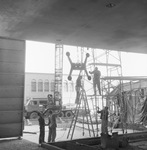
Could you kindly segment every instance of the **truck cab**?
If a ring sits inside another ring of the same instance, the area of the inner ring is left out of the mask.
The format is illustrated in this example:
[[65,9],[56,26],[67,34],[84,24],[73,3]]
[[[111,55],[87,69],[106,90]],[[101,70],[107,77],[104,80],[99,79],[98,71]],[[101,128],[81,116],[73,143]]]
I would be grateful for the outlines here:
[[32,98],[34,99],[29,99],[25,106],[25,108],[27,112],[27,117],[31,119],[35,119],[37,116],[37,112],[43,112],[47,106],[48,104],[48,99],[46,98]]

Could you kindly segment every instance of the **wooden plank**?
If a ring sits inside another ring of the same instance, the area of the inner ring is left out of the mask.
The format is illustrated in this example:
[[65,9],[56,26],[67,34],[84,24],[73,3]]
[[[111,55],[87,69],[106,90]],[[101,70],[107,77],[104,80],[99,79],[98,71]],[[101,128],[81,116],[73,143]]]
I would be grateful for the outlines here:
[[[67,141],[61,141],[53,143],[43,143],[42,146],[43,147],[50,150],[51,149],[53,148],[53,150],[69,150],[67,149],[71,150],[69,149],[75,150],[73,149],[77,150],[80,149],[78,150],[88,150],[90,147],[90,150],[93,148],[94,148],[94,150],[98,149],[99,148],[94,145],[99,145],[100,143],[100,137],[94,137],[90,138],[78,139]],[[139,132],[135,133],[129,133],[125,134],[125,136],[129,138],[129,143],[134,142],[134,140],[136,141],[143,140],[147,139],[147,132]],[[120,134],[119,133],[118,138],[122,141],[121,139],[125,137],[124,136],[124,134]],[[77,142],[78,147],[74,146]],[[88,148],[85,147],[87,146]],[[68,145],[68,149],[67,148]],[[80,148],[81,145],[81,149]]]
[[0,137],[2,138],[11,137],[22,136],[23,126],[23,118],[24,88],[24,84],[25,64],[25,41],[19,40],[15,40],[4,38],[0,38],[0,117]]
[[24,75],[22,74],[0,74],[0,86],[7,85],[20,86],[24,85]]
[[103,77],[100,79],[107,80],[147,80],[147,76],[105,76],[107,77]]
[[17,73],[21,74],[25,72],[24,65],[23,63],[12,63],[4,62],[0,62],[0,73],[13,73],[17,74]]
[[24,96],[24,87],[18,86],[0,86],[0,98],[23,98]]
[[93,65],[102,66],[107,66],[120,67],[122,65],[118,64],[112,64],[108,63],[110,64],[106,63],[89,63],[89,65]]
[[18,111],[0,111],[0,117],[1,115],[0,124],[6,124],[17,123],[21,123],[22,121],[22,114],[23,114],[22,110]]
[[0,111],[5,111],[12,110],[10,111],[17,110],[23,110],[23,98],[0,98]]
[[24,61],[25,57],[24,59],[25,51],[15,50],[6,50],[0,49],[0,62],[8,62],[12,63],[16,62],[20,63],[24,63],[25,59]]
[[97,150],[97,148],[84,144],[81,144],[77,142],[77,143],[68,142],[67,145],[67,150],[72,150],[70,149],[75,150]]
[[11,124],[0,124],[0,138],[15,137],[22,136],[22,132],[23,124],[21,123],[15,123]]
[[91,145],[96,145],[100,144],[100,137],[92,137],[88,138],[84,138],[71,140],[69,141],[70,140],[64,141],[59,141],[54,143],[50,143],[50,145],[55,145],[53,146],[59,147],[63,149],[66,149],[67,145],[65,145],[69,142],[73,142],[74,143],[79,142],[77,143],[85,144],[90,146]]
[[4,38],[6,39],[0,38],[0,49],[5,49],[9,50],[7,49],[16,50],[24,51],[25,49],[25,42],[20,40],[18,41],[19,40],[8,39]]
[[49,144],[55,146],[56,147],[63,148],[61,149],[66,149],[66,143],[69,141],[56,141],[58,142],[51,143]]
[[46,149],[53,150],[66,150],[61,148],[60,147],[54,146],[48,143],[43,143],[41,146]]

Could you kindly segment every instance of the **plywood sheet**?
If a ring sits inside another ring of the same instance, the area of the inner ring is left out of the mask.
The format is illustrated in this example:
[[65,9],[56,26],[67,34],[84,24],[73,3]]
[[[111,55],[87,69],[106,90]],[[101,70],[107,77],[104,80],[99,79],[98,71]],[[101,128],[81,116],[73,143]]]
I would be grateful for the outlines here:
[[0,98],[23,98],[24,94],[24,87],[22,86],[0,86]]
[[23,112],[19,110],[17,111],[0,111],[0,117],[1,115],[0,124],[8,124],[11,123],[9,124],[18,123],[22,122],[22,117],[21,117]]
[[20,40],[16,40],[4,38],[0,38],[0,117],[0,138],[11,137],[22,136],[23,124],[23,119],[24,91],[24,87],[25,67],[25,41]]
[[10,111],[8,110],[14,111],[18,110],[22,111],[23,109],[23,105],[22,104],[23,100],[22,96],[21,98],[13,98],[9,97],[11,98],[0,98],[0,111]]
[[4,49],[0,49],[0,62],[7,62],[14,63],[15,62],[24,63],[24,59],[25,51],[16,50],[12,50],[8,49],[10,50]]
[[21,74],[24,74],[24,64],[22,63],[14,63],[4,62],[0,62],[0,74],[8,73],[19,74],[17,73]]
[[8,74],[4,73],[6,74],[0,74],[0,86],[6,86],[10,85],[13,86],[11,85],[16,86],[22,86],[24,83],[24,75],[22,74],[12,74],[6,73]]
[[11,123],[7,124],[0,124],[0,138],[14,137],[21,136],[22,136],[22,130],[23,124],[21,123],[15,123],[9,124]]

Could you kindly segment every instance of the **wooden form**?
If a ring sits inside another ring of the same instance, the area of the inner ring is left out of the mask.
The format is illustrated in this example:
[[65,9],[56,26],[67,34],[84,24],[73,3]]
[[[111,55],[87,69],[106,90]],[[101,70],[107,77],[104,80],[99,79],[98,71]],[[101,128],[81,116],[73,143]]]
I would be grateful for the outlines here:
[[17,40],[6,38],[0,38],[0,117],[1,115],[0,124],[0,138],[14,137],[18,137],[22,136],[23,132],[23,115],[24,95],[24,88],[25,68],[25,41],[21,40]]
[[[94,137],[96,138],[91,138],[79,139],[67,141],[63,141],[52,143],[44,143],[41,145],[42,147],[50,150],[50,149],[55,150],[90,150],[91,147],[91,150],[95,150],[95,149],[99,150],[98,147],[101,143],[100,141],[101,141],[100,137]],[[119,140],[123,139],[124,136],[126,136],[130,139],[129,140],[130,143],[139,141],[143,141],[147,139],[147,132],[142,132],[144,133],[130,133],[123,135],[125,134],[118,135],[119,139]]]

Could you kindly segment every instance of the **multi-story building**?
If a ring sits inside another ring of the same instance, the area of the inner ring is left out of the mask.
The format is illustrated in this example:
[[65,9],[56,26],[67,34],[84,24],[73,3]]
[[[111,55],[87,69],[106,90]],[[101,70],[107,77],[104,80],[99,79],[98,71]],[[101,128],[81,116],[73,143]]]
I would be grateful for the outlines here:
[[[54,74],[52,73],[27,73],[29,72],[25,73],[25,91],[24,102],[26,103],[27,100],[31,98],[47,98],[47,95],[50,94],[54,94]],[[72,78],[73,78],[72,81],[68,81],[67,76],[69,75],[63,75],[62,94],[62,100],[63,104],[72,103],[76,102],[75,101],[75,93],[76,95],[75,88],[75,83],[77,76],[78,75],[73,75]]]

